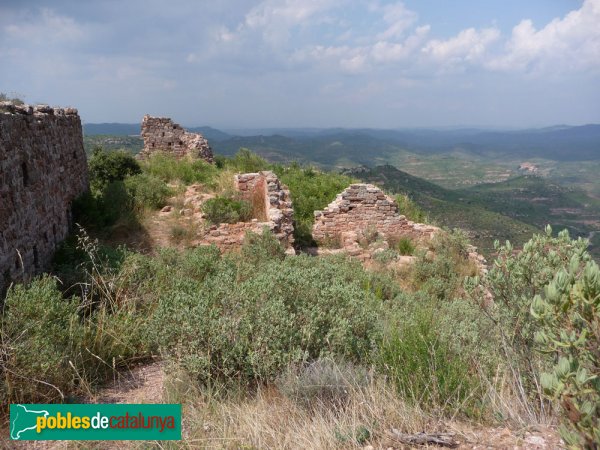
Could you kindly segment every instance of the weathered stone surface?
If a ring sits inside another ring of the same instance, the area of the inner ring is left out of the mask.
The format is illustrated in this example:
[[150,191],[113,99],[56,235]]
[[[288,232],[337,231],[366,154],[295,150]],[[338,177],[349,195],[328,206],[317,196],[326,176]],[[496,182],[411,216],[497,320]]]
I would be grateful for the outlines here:
[[207,140],[200,133],[191,133],[187,132],[179,125],[175,123],[169,118],[153,117],[145,114],[142,122],[141,135],[144,141],[144,147],[138,157],[143,158],[155,152],[161,151],[172,154],[178,158],[189,156],[195,158],[202,159],[212,164],[213,160],[213,154]]
[[[424,245],[437,233],[441,231],[438,227],[410,221],[403,215],[399,214],[398,207],[394,199],[384,194],[378,187],[368,184],[352,184],[322,211],[315,211],[315,222],[313,226],[313,237],[319,243],[335,243],[342,247],[333,251],[337,253],[341,250],[364,261],[370,259],[372,255],[389,247],[388,239],[405,237],[412,239],[414,243]],[[476,247],[470,246],[468,250],[469,259],[474,262],[480,273],[487,273],[485,257],[477,253]],[[377,248],[362,248],[358,241],[367,234],[375,232],[384,239],[380,242],[373,245]],[[411,262],[412,258],[405,257],[402,263]],[[315,251],[316,254],[332,252],[326,248],[325,252]]]
[[440,229],[433,226],[411,222],[398,212],[398,207],[394,199],[384,194],[378,187],[368,184],[352,184],[337,197],[325,210],[315,212],[315,222],[313,228],[313,237],[318,242],[334,239],[341,239],[345,246],[355,246],[359,235],[370,229],[375,230],[385,238],[392,236],[399,236],[411,238],[417,241],[429,240]]
[[88,189],[88,178],[86,158],[83,146],[81,122],[75,108],[53,108],[46,105],[8,105],[3,102],[0,106],[0,294],[13,281],[24,280],[44,270],[48,265],[58,244],[68,235],[71,219],[71,202]]

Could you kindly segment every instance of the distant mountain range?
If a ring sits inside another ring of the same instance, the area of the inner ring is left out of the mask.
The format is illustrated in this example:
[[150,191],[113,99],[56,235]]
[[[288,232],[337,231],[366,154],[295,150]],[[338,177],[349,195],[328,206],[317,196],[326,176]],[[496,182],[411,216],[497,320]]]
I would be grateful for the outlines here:
[[[187,130],[202,133],[218,153],[229,154],[235,153],[240,147],[247,147],[266,156],[276,156],[277,160],[296,159],[315,162],[325,165],[333,165],[344,159],[361,164],[368,164],[378,157],[384,159],[401,149],[423,154],[436,154],[454,151],[461,151],[484,157],[503,157],[539,158],[560,161],[600,160],[600,124],[592,124],[580,126],[568,126],[562,125],[545,128],[508,131],[496,131],[472,129],[443,130],[429,129],[384,130],[374,129],[344,129],[340,128],[324,129],[303,128],[297,129],[266,129],[222,131],[211,127],[192,127]],[[84,124],[85,135],[140,135],[140,124],[104,123],[100,124]]]
[[[141,131],[141,125],[138,123],[134,124],[120,123],[89,123],[83,125],[84,134],[88,136],[95,135],[128,136],[139,136]],[[202,133],[208,140],[219,141],[231,138],[231,135],[222,131],[206,126],[196,127],[186,128],[188,131]]]

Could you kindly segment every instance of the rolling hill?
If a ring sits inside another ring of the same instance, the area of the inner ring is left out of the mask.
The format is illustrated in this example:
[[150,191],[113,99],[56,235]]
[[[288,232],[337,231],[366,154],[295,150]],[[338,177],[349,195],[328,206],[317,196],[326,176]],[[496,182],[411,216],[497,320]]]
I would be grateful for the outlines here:
[[489,255],[493,250],[493,242],[497,239],[503,241],[508,239],[517,245],[521,245],[529,239],[531,235],[539,230],[531,225],[485,208],[477,203],[471,203],[458,193],[441,187],[420,178],[413,176],[390,165],[385,165],[369,169],[351,170],[346,172],[353,176],[370,183],[378,185],[392,193],[405,193],[416,203],[429,214],[431,220],[439,225],[451,228],[461,228],[467,231],[475,245],[479,247],[482,252]]
[[[473,241],[487,254],[493,249],[493,242],[496,238],[502,241],[507,239],[519,246],[530,238],[531,234],[542,229],[549,223],[557,231],[567,227],[573,236],[594,237],[594,231],[600,229],[600,202],[575,189],[567,189],[538,176],[522,176],[498,183],[480,185],[464,190],[449,190],[418,177],[413,176],[390,165],[383,165],[371,169],[364,167],[345,172],[365,181],[380,185],[390,192],[406,194],[422,208],[427,211],[435,222],[448,227],[458,227],[469,231]],[[594,254],[599,255],[599,249],[595,245],[591,248]]]

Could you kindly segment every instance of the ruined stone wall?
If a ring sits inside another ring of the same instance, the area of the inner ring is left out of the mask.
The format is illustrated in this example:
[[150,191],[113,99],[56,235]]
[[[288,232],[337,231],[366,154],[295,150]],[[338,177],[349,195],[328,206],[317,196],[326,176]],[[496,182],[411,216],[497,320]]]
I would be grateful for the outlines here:
[[[277,238],[289,253],[293,253],[293,210],[289,191],[285,185],[281,184],[276,175],[270,171],[264,171],[259,173],[249,173],[236,175],[234,179],[234,189],[239,192],[241,196],[252,203],[255,211],[263,207],[257,203],[264,203],[264,217],[253,219],[249,222],[240,222],[232,224],[224,223],[217,226],[212,226],[203,232],[199,244],[214,244],[222,250],[234,250],[241,246],[246,232],[262,233],[265,227]],[[201,203],[193,209],[201,211]]]
[[44,105],[32,106],[27,105],[15,106],[8,103],[0,103],[0,295],[10,282],[26,279],[46,269],[58,244],[68,235],[71,219],[71,202],[88,189],[87,163],[83,145],[81,122],[77,110],[72,108],[60,109]]
[[384,237],[397,236],[407,237],[418,241],[429,240],[439,228],[432,226],[411,222],[403,215],[399,214],[397,203],[390,197],[384,194],[378,187],[368,184],[352,184],[345,190],[324,210],[315,212],[315,222],[313,228],[313,237],[318,242],[325,242],[333,240],[339,240],[342,246],[348,248],[358,246],[358,242],[362,234],[375,230]]
[[[436,233],[441,232],[440,228],[407,220],[405,216],[399,214],[397,203],[390,197],[384,194],[378,187],[368,184],[352,184],[345,190],[324,210],[315,212],[315,222],[313,226],[313,236],[316,241],[326,247],[334,244],[334,250],[326,250],[322,254],[329,253],[343,252],[363,260],[370,259],[374,252],[390,247],[387,242],[391,238],[411,238],[415,244],[425,247]],[[478,253],[476,247],[469,246],[467,250],[469,259],[475,264],[480,274],[487,273],[486,261],[484,257]],[[383,246],[377,245],[372,248],[367,248],[360,242],[375,231],[383,238]],[[410,259],[414,257],[404,257]]]
[[207,140],[200,133],[190,133],[185,131],[180,125],[176,124],[169,118],[153,117],[145,114],[142,122],[141,131],[141,135],[144,141],[144,149],[140,152],[139,157],[143,158],[157,151],[162,151],[173,155],[178,158],[182,158],[188,156],[195,158],[199,158],[211,163],[213,162],[213,154]]

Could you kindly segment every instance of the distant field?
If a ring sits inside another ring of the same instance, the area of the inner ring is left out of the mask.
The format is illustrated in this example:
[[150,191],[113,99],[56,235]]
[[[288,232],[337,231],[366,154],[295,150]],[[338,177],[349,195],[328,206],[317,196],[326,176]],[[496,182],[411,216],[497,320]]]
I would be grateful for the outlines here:
[[86,135],[84,138],[84,146],[86,154],[90,154],[95,147],[101,147],[107,150],[116,150],[123,149],[135,154],[139,153],[143,147],[143,141],[141,137],[135,136],[109,135]]

